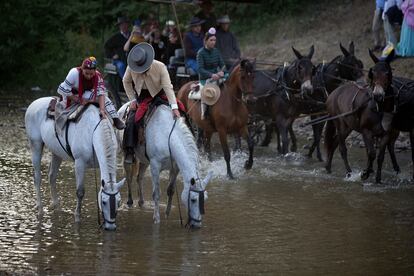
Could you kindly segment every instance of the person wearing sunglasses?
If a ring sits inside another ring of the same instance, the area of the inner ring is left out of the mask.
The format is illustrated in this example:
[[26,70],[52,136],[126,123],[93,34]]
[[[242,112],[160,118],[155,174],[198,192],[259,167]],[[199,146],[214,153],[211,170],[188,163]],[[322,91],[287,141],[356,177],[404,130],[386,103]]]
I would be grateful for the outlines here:
[[118,114],[113,103],[107,96],[103,78],[101,74],[97,69],[97,61],[95,57],[88,57],[83,60],[81,66],[73,68],[70,70],[65,80],[58,87],[57,91],[62,97],[62,104],[67,108],[73,104],[79,104],[83,105],[90,103],[98,102],[100,114],[102,118],[105,118],[107,113],[113,120],[114,124],[117,129],[121,129],[125,128],[125,124],[119,119]]

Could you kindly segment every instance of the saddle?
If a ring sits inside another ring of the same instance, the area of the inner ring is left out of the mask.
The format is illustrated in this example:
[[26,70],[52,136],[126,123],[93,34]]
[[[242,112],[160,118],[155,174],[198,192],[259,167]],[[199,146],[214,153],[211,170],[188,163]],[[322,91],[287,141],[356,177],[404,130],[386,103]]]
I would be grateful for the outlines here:
[[[92,104],[98,107],[100,106],[96,103],[90,103],[86,105],[78,105],[76,109],[70,111],[67,117],[67,121],[73,121],[78,122],[85,111],[89,105],[90,104]],[[56,106],[57,102],[62,98],[54,97],[53,97],[49,103],[47,110],[47,117],[54,120],[55,119],[56,111]]]

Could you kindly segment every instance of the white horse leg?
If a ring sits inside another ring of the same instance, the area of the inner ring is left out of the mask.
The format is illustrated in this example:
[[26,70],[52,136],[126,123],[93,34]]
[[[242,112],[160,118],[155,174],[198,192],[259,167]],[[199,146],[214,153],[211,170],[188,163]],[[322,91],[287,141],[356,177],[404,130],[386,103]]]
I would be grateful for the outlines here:
[[48,173],[49,178],[49,182],[51,190],[51,200],[52,198],[51,208],[58,208],[59,206],[59,199],[57,193],[56,186],[56,182],[58,171],[59,168],[62,161],[62,159],[55,154],[52,154],[52,158],[49,167],[49,175]]
[[179,171],[179,170],[176,165],[170,170],[169,181],[169,185],[167,189],[167,194],[168,198],[166,210],[165,213],[167,219],[169,215],[171,210],[172,201],[176,184],[176,179],[178,175]]
[[82,200],[84,196],[85,191],[84,188],[84,179],[85,167],[86,165],[84,161],[76,158],[75,163],[76,184],[77,185],[76,190],[77,200],[77,204],[76,209],[74,214],[75,216],[75,222],[80,222],[81,208]]
[[153,193],[154,209],[153,220],[155,224],[159,224],[160,223],[159,204],[160,194],[159,179],[160,169],[159,164],[151,163],[152,184],[153,188]]
[[41,191],[40,187],[41,183],[41,164],[42,152],[44,144],[42,141],[34,141],[30,140],[30,146],[32,154],[32,162],[34,169],[34,183],[36,192],[37,200],[36,206],[38,210],[38,215],[41,216],[43,215],[43,208]]
[[143,179],[145,172],[149,165],[150,164],[139,163],[139,168],[137,177],[138,193],[138,197],[139,199],[138,204],[141,209],[144,205],[143,186]]

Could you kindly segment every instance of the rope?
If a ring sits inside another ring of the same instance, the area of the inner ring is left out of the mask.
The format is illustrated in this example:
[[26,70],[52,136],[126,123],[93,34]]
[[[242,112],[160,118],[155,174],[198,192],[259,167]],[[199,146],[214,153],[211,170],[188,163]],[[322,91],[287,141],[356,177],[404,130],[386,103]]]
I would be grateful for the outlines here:
[[[98,195],[97,178],[96,165],[95,156],[95,152],[93,144],[92,143],[93,154],[93,158],[94,167],[95,185],[96,194],[97,212],[97,217],[99,228],[101,228],[103,223],[101,224],[100,216],[99,211],[99,202]],[[101,117],[99,121],[97,124],[94,129],[92,133],[92,142],[93,140],[93,135],[95,131],[101,122],[102,120],[102,118]]]

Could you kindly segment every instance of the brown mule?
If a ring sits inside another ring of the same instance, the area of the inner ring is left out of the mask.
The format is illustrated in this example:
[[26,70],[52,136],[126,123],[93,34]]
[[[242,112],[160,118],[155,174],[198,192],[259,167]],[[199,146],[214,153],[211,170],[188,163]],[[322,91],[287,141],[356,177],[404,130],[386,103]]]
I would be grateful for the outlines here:
[[245,164],[245,169],[250,169],[253,164],[253,152],[254,144],[249,134],[247,125],[248,121],[248,111],[244,99],[244,95],[248,101],[253,94],[254,66],[249,60],[242,60],[232,71],[229,77],[221,87],[221,94],[219,100],[212,106],[210,106],[209,115],[206,119],[201,120],[200,102],[188,99],[188,95],[190,91],[192,82],[187,83],[181,87],[178,93],[177,98],[182,101],[186,108],[188,114],[194,123],[203,130],[205,142],[205,150],[210,157],[210,141],[213,133],[218,132],[227,167],[227,174],[232,180],[233,176],[230,165],[230,153],[227,141],[227,134],[238,134],[247,140],[249,151],[249,157]]

